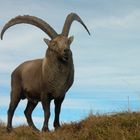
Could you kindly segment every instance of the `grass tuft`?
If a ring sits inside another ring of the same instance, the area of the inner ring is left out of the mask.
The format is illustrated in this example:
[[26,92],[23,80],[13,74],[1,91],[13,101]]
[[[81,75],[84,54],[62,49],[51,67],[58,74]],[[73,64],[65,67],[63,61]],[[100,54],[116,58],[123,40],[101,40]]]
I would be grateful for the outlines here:
[[34,131],[30,128],[26,126],[20,126],[15,128],[11,133],[7,133],[6,130],[4,123],[0,122],[0,140],[113,140],[140,140],[140,113],[132,112],[122,112],[124,113],[119,113],[111,115],[95,115],[91,114],[86,118],[85,119],[78,122],[72,122],[68,124],[62,124],[62,127],[56,131],[46,132],[36,132]]

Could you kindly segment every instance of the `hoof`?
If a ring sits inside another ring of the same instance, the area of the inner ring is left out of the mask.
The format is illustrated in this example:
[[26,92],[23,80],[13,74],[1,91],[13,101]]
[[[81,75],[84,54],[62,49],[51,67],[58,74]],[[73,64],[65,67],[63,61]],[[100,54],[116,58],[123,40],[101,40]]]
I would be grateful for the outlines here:
[[50,132],[49,128],[46,126],[42,128],[42,132]]
[[7,127],[6,130],[9,134],[10,133],[12,132],[12,128],[11,127]]
[[34,126],[31,126],[32,129],[37,132],[39,132],[41,131]]
[[60,129],[61,128],[60,124],[59,126],[55,126],[55,131]]
[[59,123],[55,123],[54,121],[54,126],[55,130],[57,130],[61,127]]

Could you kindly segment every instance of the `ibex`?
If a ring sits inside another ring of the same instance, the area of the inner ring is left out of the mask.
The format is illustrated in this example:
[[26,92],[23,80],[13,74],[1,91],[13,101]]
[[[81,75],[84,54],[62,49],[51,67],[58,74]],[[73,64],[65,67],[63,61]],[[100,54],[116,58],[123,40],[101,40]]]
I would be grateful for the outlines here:
[[70,13],[67,17],[64,24],[63,29],[61,34],[58,34],[48,23],[37,17],[26,15],[22,16],[18,16],[10,20],[3,28],[1,34],[1,40],[5,31],[10,27],[17,24],[24,23],[30,24],[35,26],[39,28],[45,32],[51,39],[51,40],[44,38],[45,43],[48,45],[45,55],[44,59],[38,59],[25,62],[21,64],[12,72],[11,79],[11,97],[8,112],[7,130],[10,131],[12,130],[12,120],[14,112],[18,104],[21,99],[28,99],[27,106],[24,112],[29,126],[36,130],[37,130],[33,122],[32,117],[32,112],[40,100],[43,106],[44,114],[44,122],[43,126],[42,131],[46,131],[50,129],[48,129],[48,123],[50,115],[50,104],[51,100],[54,100],[55,108],[55,114],[54,125],[55,129],[60,128],[59,116],[61,108],[61,105],[65,97],[66,93],[72,85],[74,80],[74,67],[71,49],[70,50],[70,45],[74,38],[73,36],[69,37],[68,36],[71,24],[75,20],[81,23],[87,31],[90,36],[90,33],[86,26],[78,15],[74,13]]

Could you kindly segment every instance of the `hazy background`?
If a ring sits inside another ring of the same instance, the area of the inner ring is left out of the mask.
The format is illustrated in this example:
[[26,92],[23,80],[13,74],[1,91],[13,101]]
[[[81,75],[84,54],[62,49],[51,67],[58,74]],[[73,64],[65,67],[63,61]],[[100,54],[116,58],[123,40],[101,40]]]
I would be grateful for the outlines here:
[[[76,121],[81,119],[88,115],[91,110],[94,114],[124,111],[130,109],[133,111],[140,111],[140,1],[138,0],[82,0],[78,1],[72,0],[67,1],[65,0],[13,0],[0,0],[0,31],[5,23],[12,18],[18,15],[31,15],[39,17],[46,21],[59,33],[61,32],[66,16],[72,12],[76,12],[83,20],[91,32],[91,36],[89,36],[83,27],[78,22],[74,22],[71,27],[70,35],[74,35],[75,39],[71,47],[73,52],[75,68],[75,81],[72,88],[70,89],[62,106],[61,117],[61,122],[65,122]],[[7,121],[7,112],[10,96],[10,74],[19,64],[27,60],[39,58],[43,58],[47,47],[43,40],[44,37],[49,37],[39,29],[33,26],[25,24],[20,24],[9,29],[4,35],[4,39],[0,43],[0,119],[5,122]],[[14,126],[25,123],[26,121],[23,113],[26,105],[26,100],[20,103],[15,113],[13,121]],[[43,113],[41,104],[40,103],[33,113],[35,124],[40,128],[43,122]],[[52,102],[50,125],[52,128],[52,121],[54,117],[53,111],[54,107]]]

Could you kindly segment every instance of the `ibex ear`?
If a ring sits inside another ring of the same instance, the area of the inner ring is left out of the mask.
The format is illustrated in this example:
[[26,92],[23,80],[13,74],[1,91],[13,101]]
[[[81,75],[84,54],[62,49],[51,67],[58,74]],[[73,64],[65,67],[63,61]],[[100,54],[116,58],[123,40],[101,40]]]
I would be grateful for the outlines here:
[[73,41],[74,39],[74,36],[72,36],[68,38],[69,42],[70,45]]
[[49,46],[50,42],[50,40],[45,38],[44,39],[45,43]]

